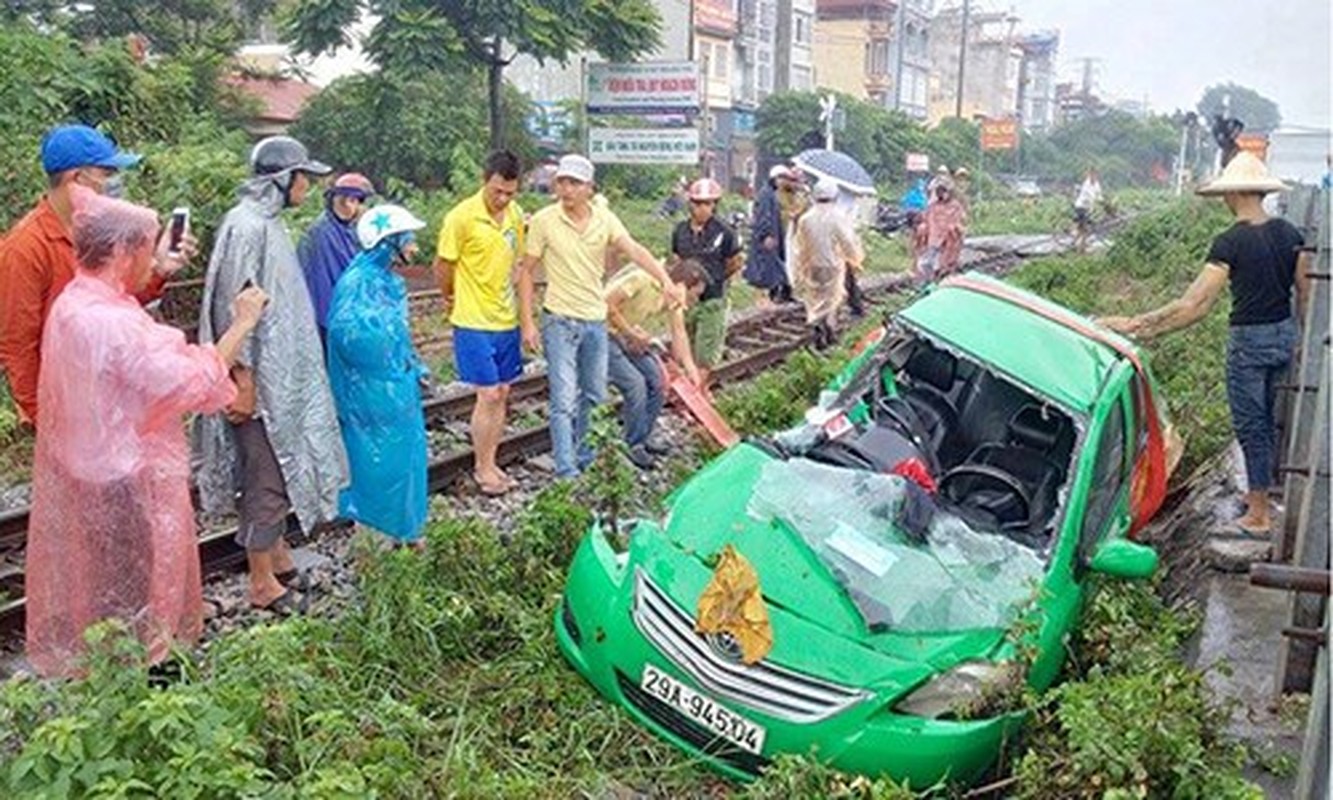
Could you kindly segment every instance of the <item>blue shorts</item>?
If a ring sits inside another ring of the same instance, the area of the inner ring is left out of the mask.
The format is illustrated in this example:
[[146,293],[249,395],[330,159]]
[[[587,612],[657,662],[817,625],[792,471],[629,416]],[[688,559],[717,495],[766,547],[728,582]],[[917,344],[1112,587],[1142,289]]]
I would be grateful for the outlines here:
[[469,384],[485,387],[511,383],[522,374],[521,336],[518,328],[502,331],[491,331],[455,327],[453,334],[453,348],[459,380]]

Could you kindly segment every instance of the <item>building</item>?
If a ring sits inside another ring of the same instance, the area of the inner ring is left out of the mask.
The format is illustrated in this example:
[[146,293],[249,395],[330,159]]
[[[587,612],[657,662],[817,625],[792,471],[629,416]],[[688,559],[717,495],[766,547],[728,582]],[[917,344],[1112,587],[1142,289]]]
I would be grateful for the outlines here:
[[226,84],[257,100],[258,109],[255,114],[244,121],[244,126],[248,134],[257,139],[286,133],[289,127],[299,119],[305,103],[321,91],[318,86],[301,80],[276,76],[272,77],[253,77],[235,76],[224,79]]
[[[960,113],[963,118],[987,117],[991,118],[1016,117],[1019,112],[1019,81],[1024,52],[1016,33],[1017,17],[1001,12],[972,12],[968,18],[965,62],[961,60],[963,48],[963,8],[954,7],[940,10],[932,20],[929,37],[930,60],[933,68],[929,87],[928,120],[932,123]],[[960,64],[962,68],[962,100],[959,104]]]
[[1044,132],[1054,125],[1056,117],[1056,60],[1059,44],[1059,31],[1042,31],[1021,36],[1018,42],[1023,54],[1020,70],[1018,107],[1023,128],[1030,132]]
[[813,44],[816,86],[834,90],[880,105],[892,106],[892,80],[896,65],[891,40],[898,6],[891,0],[817,0],[817,13]]
[[816,13],[816,0],[778,0],[777,6],[775,68],[774,91],[809,91],[815,88],[813,47]]
[[924,120],[928,114],[929,84],[931,66],[929,41],[931,18],[931,0],[900,0],[892,38],[891,56],[895,70],[895,107],[914,117]]

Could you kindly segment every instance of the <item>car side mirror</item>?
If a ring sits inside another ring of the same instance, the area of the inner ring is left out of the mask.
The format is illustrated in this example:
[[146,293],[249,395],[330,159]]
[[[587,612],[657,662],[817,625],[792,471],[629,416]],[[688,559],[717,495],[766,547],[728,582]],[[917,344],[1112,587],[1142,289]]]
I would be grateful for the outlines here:
[[1158,555],[1153,549],[1121,538],[1114,538],[1105,541],[1097,548],[1088,566],[1091,571],[1109,576],[1126,579],[1145,579],[1152,576],[1158,565]]

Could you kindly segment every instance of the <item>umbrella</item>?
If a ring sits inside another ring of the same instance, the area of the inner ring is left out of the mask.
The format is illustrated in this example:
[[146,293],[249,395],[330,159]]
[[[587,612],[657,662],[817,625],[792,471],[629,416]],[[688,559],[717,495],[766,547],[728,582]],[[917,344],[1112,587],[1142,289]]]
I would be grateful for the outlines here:
[[818,178],[828,178],[837,182],[842,189],[856,195],[877,195],[873,180],[870,175],[856,160],[844,153],[825,149],[808,149],[795,156],[794,162],[801,170]]

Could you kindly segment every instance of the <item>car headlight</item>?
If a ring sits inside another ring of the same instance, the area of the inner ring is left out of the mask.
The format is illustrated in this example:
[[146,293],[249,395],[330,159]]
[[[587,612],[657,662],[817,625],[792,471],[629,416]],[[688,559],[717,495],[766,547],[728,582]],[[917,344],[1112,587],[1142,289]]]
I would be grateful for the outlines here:
[[972,661],[963,663],[930,679],[898,702],[893,708],[894,712],[933,719],[948,718],[974,718],[991,712],[998,701],[1002,701],[1014,690],[1022,688],[1021,671],[1013,662]]

